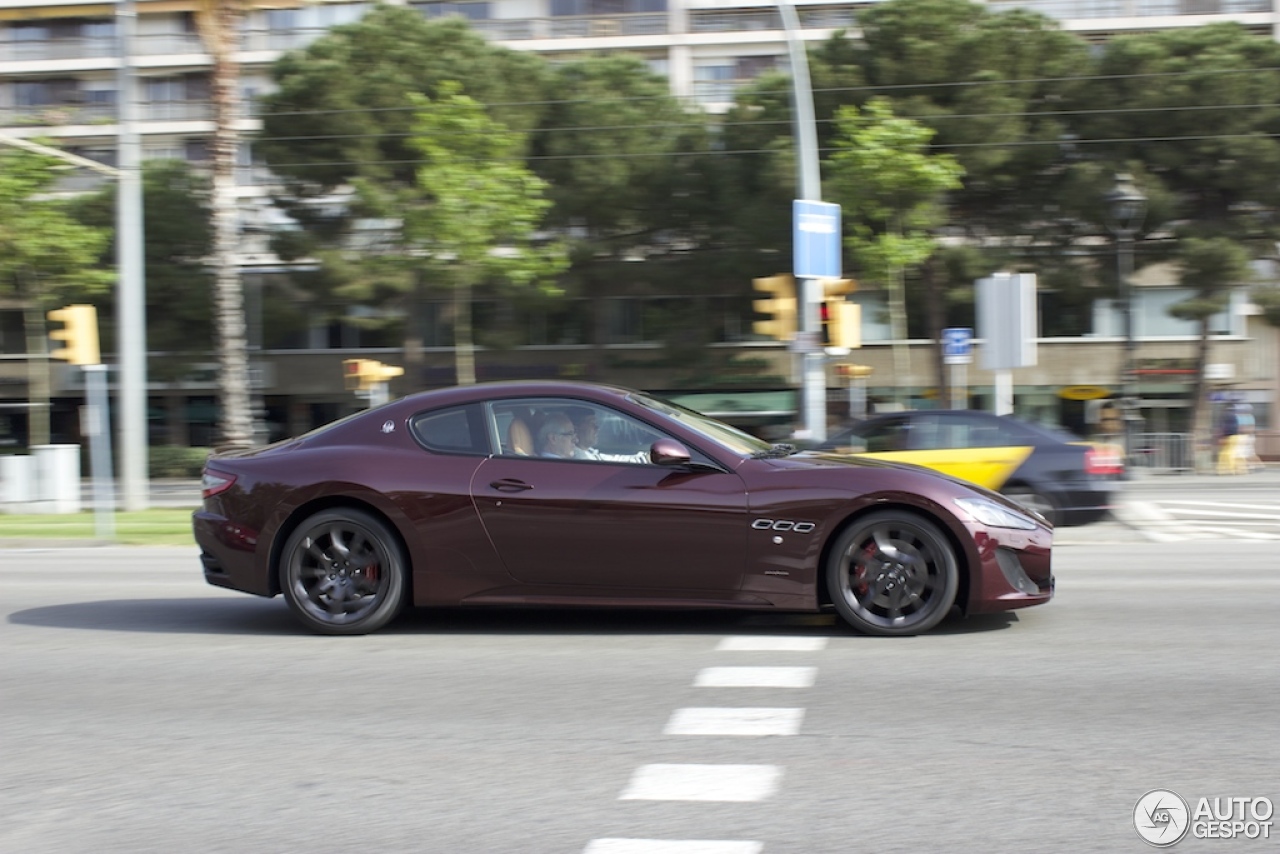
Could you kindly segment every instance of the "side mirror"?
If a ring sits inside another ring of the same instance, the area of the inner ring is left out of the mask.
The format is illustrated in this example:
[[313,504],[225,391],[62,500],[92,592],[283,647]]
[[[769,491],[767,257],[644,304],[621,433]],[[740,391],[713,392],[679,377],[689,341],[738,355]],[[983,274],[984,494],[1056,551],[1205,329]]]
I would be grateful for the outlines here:
[[682,444],[674,439],[662,438],[652,444],[650,450],[650,459],[653,464],[665,466],[673,466],[687,464],[691,461],[690,451]]

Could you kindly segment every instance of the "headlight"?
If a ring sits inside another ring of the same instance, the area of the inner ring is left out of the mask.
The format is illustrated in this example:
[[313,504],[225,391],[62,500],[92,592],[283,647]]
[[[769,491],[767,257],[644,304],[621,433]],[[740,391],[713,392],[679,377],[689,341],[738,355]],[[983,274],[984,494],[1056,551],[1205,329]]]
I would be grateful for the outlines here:
[[1036,522],[1026,515],[984,498],[958,498],[954,501],[977,521],[990,527],[1033,530],[1037,527]]

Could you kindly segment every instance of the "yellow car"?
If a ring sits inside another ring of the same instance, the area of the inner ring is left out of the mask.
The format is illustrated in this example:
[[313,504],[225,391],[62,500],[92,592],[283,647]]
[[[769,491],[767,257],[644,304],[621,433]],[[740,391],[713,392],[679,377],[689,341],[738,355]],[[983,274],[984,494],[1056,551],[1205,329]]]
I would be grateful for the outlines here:
[[1013,418],[975,410],[926,410],[881,414],[858,423],[822,443],[822,449],[920,465],[1001,492],[1060,525],[1080,524],[1103,518],[1111,508],[1112,495],[1124,474],[1123,450],[1117,445],[1087,443],[1065,432]]

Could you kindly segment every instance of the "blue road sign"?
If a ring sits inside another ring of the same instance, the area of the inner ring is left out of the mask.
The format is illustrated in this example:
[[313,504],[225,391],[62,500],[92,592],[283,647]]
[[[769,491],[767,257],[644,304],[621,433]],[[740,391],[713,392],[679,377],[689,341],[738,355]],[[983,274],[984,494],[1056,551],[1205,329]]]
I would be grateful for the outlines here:
[[969,328],[947,328],[942,331],[943,359],[945,364],[970,364],[972,360],[972,340],[973,330]]
[[794,248],[793,273],[797,278],[840,278],[842,274],[840,205],[836,204],[805,200],[794,200],[793,205],[793,226]]

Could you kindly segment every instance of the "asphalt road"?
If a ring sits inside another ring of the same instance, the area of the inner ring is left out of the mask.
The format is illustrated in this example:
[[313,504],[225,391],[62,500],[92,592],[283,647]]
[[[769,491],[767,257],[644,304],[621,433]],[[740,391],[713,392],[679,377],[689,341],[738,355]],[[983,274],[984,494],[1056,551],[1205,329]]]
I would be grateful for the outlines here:
[[[201,581],[194,549],[104,548],[0,551],[0,850],[7,852],[663,852],[1146,852],[1131,822],[1135,802],[1150,789],[1168,787],[1186,798],[1280,796],[1280,672],[1274,652],[1280,645],[1280,568],[1273,543],[1134,543],[1126,545],[1066,545],[1055,552],[1060,594],[1047,606],[1013,615],[949,622],[924,638],[876,639],[851,635],[826,616],[497,611],[412,613],[382,633],[364,638],[322,638],[299,632],[282,603],[209,588]],[[1275,851],[1280,842],[1184,839],[1176,851]],[[682,847],[615,840],[720,841],[723,846]]]

